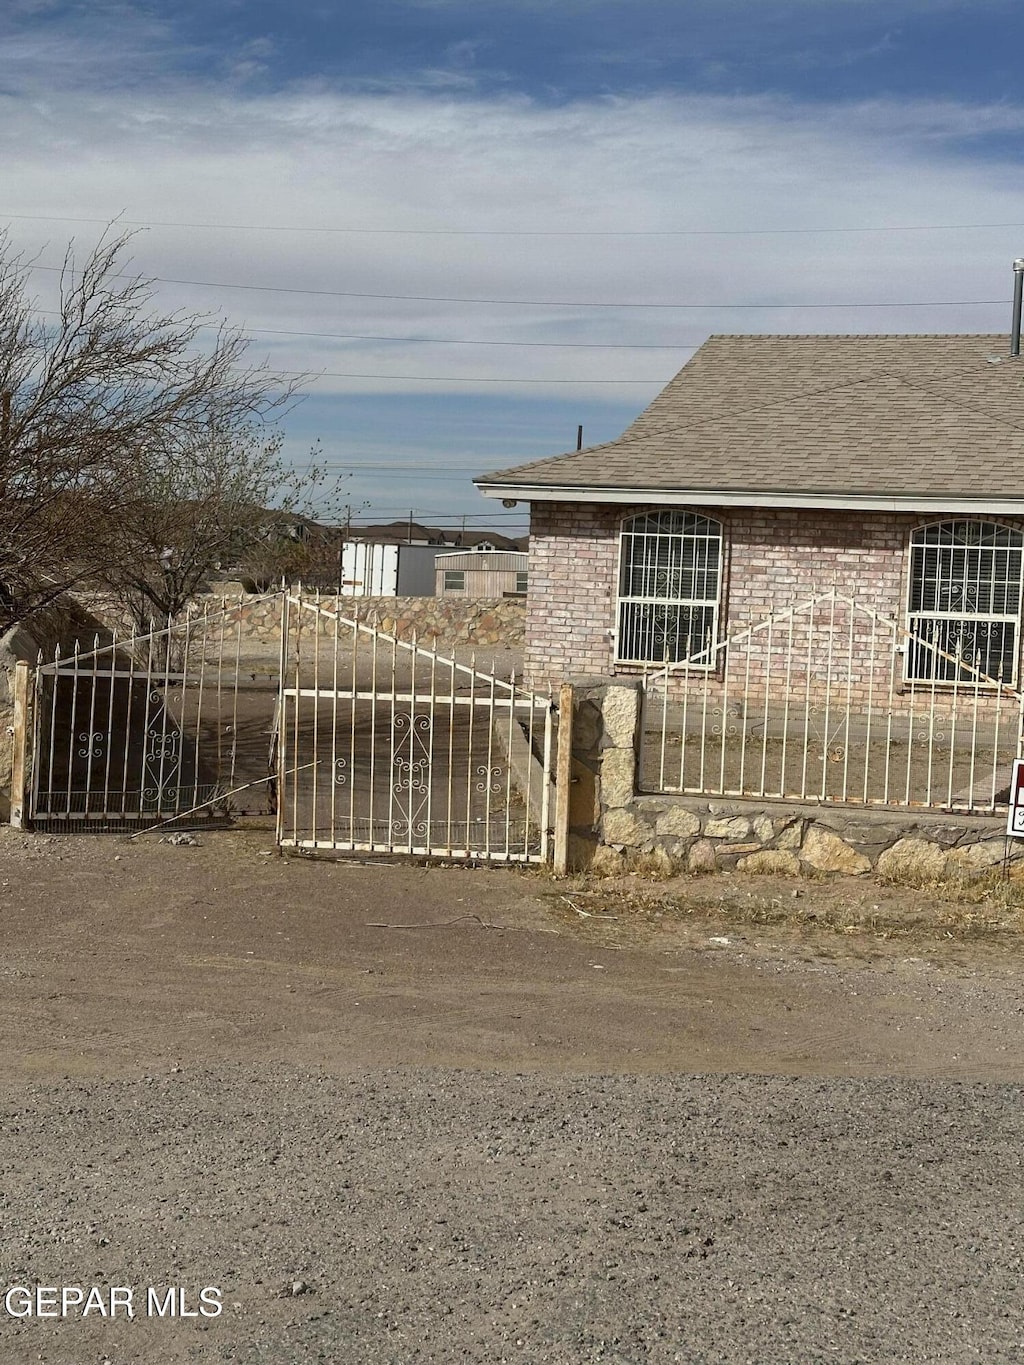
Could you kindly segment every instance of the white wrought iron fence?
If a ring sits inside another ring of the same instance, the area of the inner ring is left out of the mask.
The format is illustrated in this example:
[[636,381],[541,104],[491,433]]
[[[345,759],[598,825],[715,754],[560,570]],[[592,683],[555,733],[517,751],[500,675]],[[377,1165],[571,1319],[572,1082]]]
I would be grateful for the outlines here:
[[[762,797],[989,813],[1005,802],[1012,761],[1022,752],[1022,693],[983,671],[987,656],[966,629],[957,639],[919,635],[855,600],[832,592],[779,611],[720,640],[689,641],[684,662],[666,664],[645,674],[640,779],[643,791]],[[921,681],[921,676],[959,679],[955,684]],[[928,670],[919,666],[926,655],[935,662]]]
[[278,842],[302,850],[413,854],[510,862],[538,862],[547,860],[552,809],[551,770],[554,707],[551,696],[524,689],[512,670],[502,676],[472,656],[464,661],[440,654],[434,646],[402,639],[298,592],[286,596],[282,656],[278,768],[280,774]]
[[186,614],[162,628],[95,638],[92,648],[75,647],[38,663],[35,672],[28,818],[39,829],[134,829],[191,814],[268,809],[270,743],[277,699],[276,667],[262,670],[243,654],[243,613],[235,604],[224,603]]

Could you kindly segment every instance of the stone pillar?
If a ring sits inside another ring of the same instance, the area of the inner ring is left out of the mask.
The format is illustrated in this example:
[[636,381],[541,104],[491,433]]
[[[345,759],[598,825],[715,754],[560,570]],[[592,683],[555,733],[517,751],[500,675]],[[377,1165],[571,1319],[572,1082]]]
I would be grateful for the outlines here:
[[602,857],[601,844],[634,844],[643,830],[630,809],[636,794],[641,692],[639,682],[611,682],[604,680],[574,680],[575,706],[569,822],[568,869],[585,870]]
[[634,812],[638,783],[638,760],[641,696],[640,682],[618,683],[606,687],[601,707],[603,730],[601,745],[600,788],[600,831],[602,844],[635,846],[649,836]]

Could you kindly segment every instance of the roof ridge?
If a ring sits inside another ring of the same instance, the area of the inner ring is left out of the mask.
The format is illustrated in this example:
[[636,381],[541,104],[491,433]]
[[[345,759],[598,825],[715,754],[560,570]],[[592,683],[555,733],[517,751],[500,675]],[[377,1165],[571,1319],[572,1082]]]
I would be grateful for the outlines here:
[[837,340],[860,341],[899,340],[977,340],[988,338],[1004,340],[1008,334],[1004,332],[985,331],[972,333],[709,333],[707,341],[719,339],[726,340]]

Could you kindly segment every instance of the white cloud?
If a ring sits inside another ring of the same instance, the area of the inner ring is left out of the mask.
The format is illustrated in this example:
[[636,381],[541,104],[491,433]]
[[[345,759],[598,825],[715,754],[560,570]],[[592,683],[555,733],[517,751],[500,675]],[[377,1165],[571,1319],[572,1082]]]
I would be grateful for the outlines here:
[[[1009,293],[1009,269],[1024,232],[786,235],[793,228],[1024,221],[1024,196],[1012,167],[966,157],[963,141],[1022,132],[1024,108],[884,102],[813,108],[780,100],[673,97],[603,99],[546,109],[522,97],[491,101],[412,94],[341,94],[313,86],[263,98],[179,83],[150,90],[44,91],[35,83],[36,58],[22,66],[20,87],[2,103],[0,151],[5,168],[0,214],[39,214],[201,224],[434,229],[437,236],[153,228],[134,244],[139,268],[158,276],[349,293],[567,301],[563,309],[161,287],[162,302],[223,311],[250,328],[500,340],[664,343],[681,347],[715,330],[1003,330],[1001,310],[591,310],[586,302],[822,302],[831,300],[997,299]],[[524,349],[287,338],[255,333],[256,349],[282,368],[476,379],[456,391],[530,393],[498,382],[508,378],[650,379],[653,385],[589,390],[643,404],[688,352]],[[779,236],[447,236],[449,228],[562,232],[736,230],[779,229]],[[67,232],[91,240],[97,229],[13,220],[13,238],[30,249],[49,239],[53,261]],[[316,392],[394,392],[395,384],[324,378]],[[436,386],[406,382],[396,388],[437,392]],[[537,382],[538,396],[567,391]]]

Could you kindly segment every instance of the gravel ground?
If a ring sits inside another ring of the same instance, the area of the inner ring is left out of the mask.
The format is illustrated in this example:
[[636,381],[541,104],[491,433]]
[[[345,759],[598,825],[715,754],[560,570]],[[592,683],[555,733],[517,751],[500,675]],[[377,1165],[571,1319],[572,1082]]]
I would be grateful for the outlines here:
[[1016,1362],[1024,1356],[1021,1090],[1017,1086],[930,1081],[698,1076],[532,1076],[417,1068],[336,1076],[279,1068],[217,1067],[118,1081],[76,1080],[5,1088],[2,1159],[3,1281],[9,1284],[132,1286],[140,1309],[147,1286],[183,1285],[193,1312],[202,1286],[221,1288],[225,1311],[214,1319],[0,1318],[3,1361],[76,1365],[93,1362],[399,1362],[740,1362]]
[[[259,831],[203,834],[198,843],[0,836],[0,1365],[306,1365],[709,1363],[1024,1361],[1022,1185],[1024,1046],[1020,914],[862,883],[779,883],[725,877],[676,886],[566,882],[509,871],[280,859]],[[17,1317],[23,1298],[8,1287],[97,1287],[96,1302],[109,1309],[109,1287],[131,1289],[136,1316]],[[177,1317],[153,1315],[148,1288],[184,1290]],[[199,1290],[220,1290],[220,1316],[201,1316]]]

